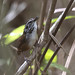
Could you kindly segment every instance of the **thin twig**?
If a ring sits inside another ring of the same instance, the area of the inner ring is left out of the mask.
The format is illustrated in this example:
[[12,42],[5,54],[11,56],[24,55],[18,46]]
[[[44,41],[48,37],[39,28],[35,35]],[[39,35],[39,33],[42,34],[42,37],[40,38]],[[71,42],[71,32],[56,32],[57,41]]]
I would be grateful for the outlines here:
[[0,26],[1,24],[0,29],[1,34],[2,33],[2,29],[3,23],[2,25],[2,20],[4,13],[5,4],[5,0],[1,1],[2,5],[0,11]]
[[[40,16],[38,26],[38,38],[39,38],[44,29],[44,28],[43,24],[45,15],[47,5],[47,1],[49,0],[42,0],[42,3]],[[37,62],[37,59],[39,59],[39,56],[38,58],[36,54],[35,65],[34,71],[33,74],[35,71],[35,69],[37,65],[36,66]],[[40,57],[40,53],[41,53],[40,51],[39,55]]]
[[[39,60],[38,63],[39,61],[39,66],[40,66],[43,60],[44,56],[46,53],[51,43],[51,39],[50,39],[47,45],[47,46],[44,51],[43,55],[41,55]],[[35,74],[39,71],[37,70],[41,67],[38,67],[38,64],[33,75],[37,75]]]
[[59,19],[58,23],[55,24],[58,24],[54,32],[53,31],[53,35],[57,35],[56,34],[62,23],[68,12],[74,0],[70,0],[70,1],[66,9],[62,14]]
[[[53,55],[49,61],[43,72],[46,72],[48,68],[55,56],[58,52],[60,49],[60,47],[57,47]],[[75,27],[75,25],[73,25],[73,26],[66,34],[60,43],[62,45],[69,36],[74,29]]]
[[16,51],[18,51],[18,50],[15,46],[11,45],[9,46]]
[[51,32],[50,35],[51,39],[52,38],[54,43],[59,47],[61,47],[63,51],[64,51],[66,55],[68,55],[64,48],[63,47],[59,42],[52,34]]
[[40,36],[43,30],[43,23],[46,10],[47,2],[47,0],[43,0],[42,5],[40,16],[39,21],[38,32],[39,36]]
[[[67,58],[65,65],[66,68],[68,68],[70,64],[73,54],[75,51],[75,39],[70,50],[69,55]],[[66,71],[65,73],[63,70],[62,75],[66,75]]]
[[0,18],[1,20],[1,15],[3,3],[3,0],[0,0]]
[[57,0],[52,0],[52,3],[50,9],[49,7],[49,12],[48,12],[46,24],[44,29],[44,33],[45,39],[48,39],[49,31],[51,23],[52,18],[55,8]]
[[74,6],[75,8],[75,0],[74,0],[69,10],[73,11],[72,10]]

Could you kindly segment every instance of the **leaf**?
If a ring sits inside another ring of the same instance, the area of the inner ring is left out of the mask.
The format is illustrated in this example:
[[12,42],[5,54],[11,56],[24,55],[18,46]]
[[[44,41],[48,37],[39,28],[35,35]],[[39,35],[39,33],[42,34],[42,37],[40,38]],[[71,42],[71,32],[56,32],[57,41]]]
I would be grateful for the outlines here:
[[41,71],[39,69],[38,71],[38,75],[41,75]]
[[[66,15],[65,20],[75,18],[75,16],[67,16]],[[57,22],[55,21],[59,18],[52,19],[52,22],[51,23]]]
[[9,34],[6,35],[2,38],[6,38],[5,42],[3,43],[6,45],[10,44],[11,43],[17,39],[22,35],[25,25],[23,25],[15,29]]
[[[48,49],[45,55],[45,60],[48,62],[51,58],[54,53],[54,51],[50,49]],[[57,55],[56,55],[53,60],[52,62],[57,62]],[[42,55],[45,49],[44,47],[42,50]]]
[[[45,55],[45,60],[48,61],[49,61],[54,53],[54,51],[50,49],[48,49]],[[56,55],[53,60],[52,62],[57,62],[57,55]]]
[[61,65],[56,63],[51,63],[51,65],[49,66],[54,67],[61,70],[66,72],[70,75],[71,75],[71,73],[68,69]]
[[[75,16],[67,16],[66,15],[65,20],[75,18]],[[52,23],[56,22],[58,18],[53,18],[55,19],[52,19],[51,23]],[[42,24],[45,25],[47,23],[45,22]]]

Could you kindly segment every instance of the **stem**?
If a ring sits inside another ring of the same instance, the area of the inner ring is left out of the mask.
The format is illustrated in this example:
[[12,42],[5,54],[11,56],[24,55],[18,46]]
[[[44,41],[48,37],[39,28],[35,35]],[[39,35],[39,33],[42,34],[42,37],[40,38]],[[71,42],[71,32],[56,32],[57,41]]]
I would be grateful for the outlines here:
[[[52,61],[60,49],[60,47],[57,47],[53,55],[49,61],[43,72],[45,73],[47,70]],[[60,43],[62,45],[69,36],[74,29],[75,27],[75,25],[73,25],[73,26],[66,34]]]

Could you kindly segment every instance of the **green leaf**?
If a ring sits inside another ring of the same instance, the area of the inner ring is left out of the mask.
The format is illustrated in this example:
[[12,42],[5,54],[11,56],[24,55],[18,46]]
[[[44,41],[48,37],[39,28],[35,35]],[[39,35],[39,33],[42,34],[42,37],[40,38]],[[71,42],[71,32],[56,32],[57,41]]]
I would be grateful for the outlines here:
[[[65,20],[75,18],[75,16],[67,16],[66,15]],[[58,18],[53,18],[55,19],[52,19],[51,23],[52,23],[56,22]],[[45,22],[42,24],[45,25],[47,23]]]
[[[48,61],[49,61],[54,53],[54,51],[50,49],[48,49],[45,55],[45,60]],[[56,55],[53,60],[52,62],[57,62],[57,55]]]
[[2,38],[6,38],[5,42],[3,43],[6,45],[10,44],[11,43],[20,37],[23,33],[23,32],[25,25],[23,25],[15,29],[9,34],[6,35]]
[[68,69],[61,65],[56,63],[51,63],[50,67],[54,67],[61,70],[66,72],[70,75],[71,75],[71,73]]
[[41,75],[41,71],[39,69],[38,71],[38,75]]
[[[40,70],[38,70],[38,75],[41,75],[41,71],[43,71],[45,67],[45,66],[40,67]],[[40,70],[41,70],[41,71]]]

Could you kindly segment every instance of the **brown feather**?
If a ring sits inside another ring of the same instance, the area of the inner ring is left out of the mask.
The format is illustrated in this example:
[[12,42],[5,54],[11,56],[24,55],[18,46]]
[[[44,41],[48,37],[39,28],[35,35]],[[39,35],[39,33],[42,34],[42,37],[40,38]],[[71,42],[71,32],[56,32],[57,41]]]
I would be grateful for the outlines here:
[[25,38],[25,34],[24,34],[17,40],[19,41],[18,46],[18,52],[17,53],[19,54],[24,51],[26,51],[30,49],[27,42],[26,42]]

